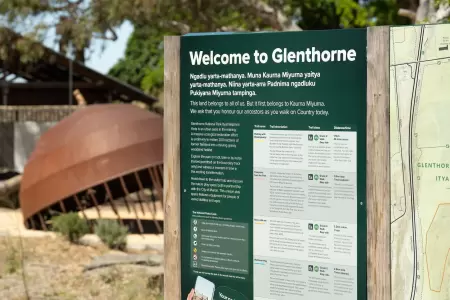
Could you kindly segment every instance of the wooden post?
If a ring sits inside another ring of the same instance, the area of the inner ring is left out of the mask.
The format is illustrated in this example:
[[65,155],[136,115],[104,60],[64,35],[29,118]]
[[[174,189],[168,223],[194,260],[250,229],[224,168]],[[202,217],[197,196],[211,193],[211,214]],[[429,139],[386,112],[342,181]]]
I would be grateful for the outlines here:
[[86,105],[86,101],[84,97],[80,91],[79,89],[75,89],[77,90],[73,91],[73,94],[76,100],[78,105],[80,106],[84,106]]
[[389,26],[368,28],[367,35],[367,248],[368,252],[367,259],[367,284],[369,300],[391,300],[391,263],[390,240],[390,185],[389,110]]
[[171,36],[164,39],[164,203],[164,259],[165,263],[164,272],[165,276],[164,281],[164,300],[181,300],[181,265],[180,242],[180,132],[180,37],[176,36]]

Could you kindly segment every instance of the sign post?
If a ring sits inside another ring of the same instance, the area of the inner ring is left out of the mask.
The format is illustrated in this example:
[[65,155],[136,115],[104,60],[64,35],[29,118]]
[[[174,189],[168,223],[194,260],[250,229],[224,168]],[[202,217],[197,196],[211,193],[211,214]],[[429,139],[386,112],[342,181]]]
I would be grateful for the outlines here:
[[368,253],[367,276],[368,300],[391,300],[391,245],[390,190],[390,147],[389,102],[389,27],[375,27],[367,29],[367,185],[367,247]]
[[351,30],[211,35],[190,35],[165,39],[165,284],[165,300],[181,299],[322,299],[390,299],[389,199],[388,28],[376,28]]
[[180,37],[173,36],[164,38],[164,99],[167,99],[164,103],[164,209],[164,299],[182,299],[181,294],[181,281],[180,230],[180,148],[180,41]]

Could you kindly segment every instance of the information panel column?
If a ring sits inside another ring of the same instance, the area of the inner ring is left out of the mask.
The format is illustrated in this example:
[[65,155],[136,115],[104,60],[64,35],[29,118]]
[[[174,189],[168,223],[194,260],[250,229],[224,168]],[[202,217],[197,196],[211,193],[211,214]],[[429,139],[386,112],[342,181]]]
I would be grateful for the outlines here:
[[366,215],[365,211],[366,109],[366,29],[308,32],[203,35],[188,35],[181,38],[181,227],[182,291],[183,299],[246,299],[273,300],[366,299]]
[[268,126],[269,129],[254,129],[253,163],[254,173],[253,203],[254,223],[254,295],[255,299],[311,299],[321,294],[329,299],[357,299],[357,204],[356,131],[341,131],[290,130],[276,129],[280,126]]

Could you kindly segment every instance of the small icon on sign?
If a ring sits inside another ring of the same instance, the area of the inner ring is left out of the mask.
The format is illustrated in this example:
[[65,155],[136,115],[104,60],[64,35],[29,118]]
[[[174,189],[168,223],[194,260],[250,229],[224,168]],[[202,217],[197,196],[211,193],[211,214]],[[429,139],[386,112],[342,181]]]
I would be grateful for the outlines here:
[[197,248],[194,248],[193,251],[195,253],[197,253]]
[[195,246],[197,246],[197,241],[194,241],[193,244]]
[[196,261],[198,258],[196,254],[194,254],[193,257],[194,260]]
[[308,180],[313,180],[313,176],[315,175],[311,174],[308,174]]
[[309,265],[308,267],[308,271],[311,272],[313,272],[313,267],[314,269],[313,265]]
[[311,134],[309,135],[308,136],[308,140],[311,141],[313,140],[313,135]]
[[319,267],[317,266],[315,266],[314,269],[315,272],[318,272],[319,271]]
[[197,231],[197,227],[193,227],[193,230],[196,232]]
[[319,229],[319,225],[317,224],[315,224],[314,227],[315,230],[318,230]]
[[308,228],[309,230],[313,230],[313,225],[311,222],[309,225],[308,223]]
[[314,175],[314,180],[318,180],[319,178],[319,176],[318,175]]
[[197,224],[197,220],[193,220],[193,224],[196,225]]
[[195,239],[197,238],[197,234],[195,232],[193,235],[194,240]]
[[317,141],[319,138],[318,134],[317,136],[316,134],[314,137],[314,141],[315,139]]

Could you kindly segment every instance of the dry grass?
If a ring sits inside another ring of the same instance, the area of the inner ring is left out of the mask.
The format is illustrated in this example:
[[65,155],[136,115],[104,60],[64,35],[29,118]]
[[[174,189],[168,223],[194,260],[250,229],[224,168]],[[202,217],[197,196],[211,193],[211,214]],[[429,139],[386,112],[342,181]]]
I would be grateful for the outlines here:
[[106,247],[102,246],[96,248],[72,244],[59,237],[22,238],[22,242],[18,237],[0,237],[0,299],[21,300],[28,299],[25,290],[25,281],[30,299],[66,300],[79,299],[88,300],[92,299],[101,300],[147,300],[158,299],[159,289],[151,284],[149,269],[143,266],[119,266],[83,272],[83,266],[91,261],[93,257],[104,254],[109,251]]

